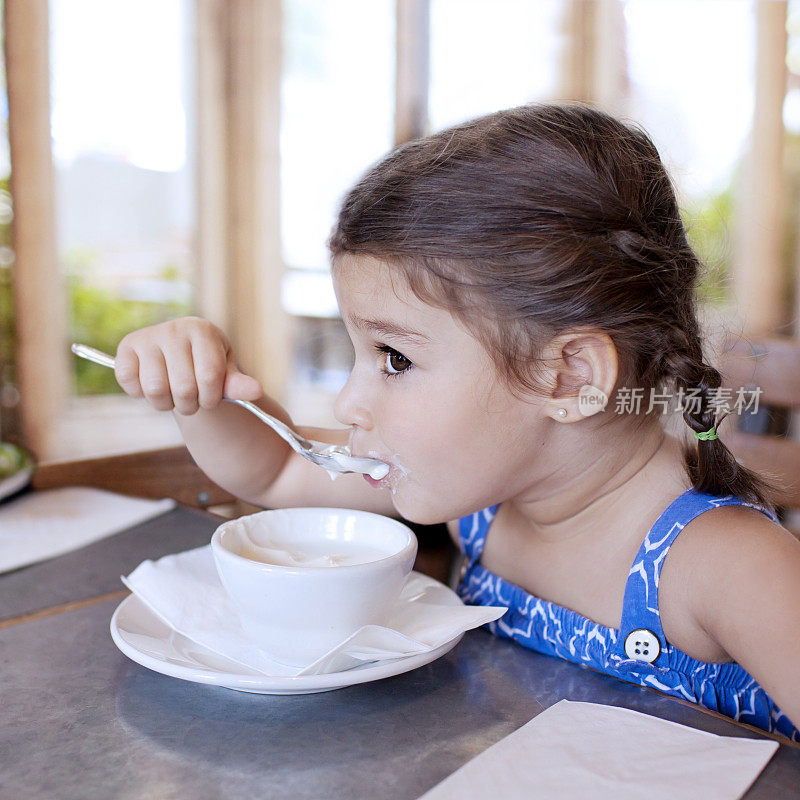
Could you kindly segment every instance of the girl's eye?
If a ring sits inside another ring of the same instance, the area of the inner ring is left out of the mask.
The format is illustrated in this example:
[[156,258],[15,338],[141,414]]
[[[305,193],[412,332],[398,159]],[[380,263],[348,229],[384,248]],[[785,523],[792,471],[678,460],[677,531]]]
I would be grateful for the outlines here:
[[388,377],[393,377],[407,371],[413,366],[412,362],[399,352],[387,345],[379,345],[375,347],[377,351],[385,354],[384,367],[383,371]]

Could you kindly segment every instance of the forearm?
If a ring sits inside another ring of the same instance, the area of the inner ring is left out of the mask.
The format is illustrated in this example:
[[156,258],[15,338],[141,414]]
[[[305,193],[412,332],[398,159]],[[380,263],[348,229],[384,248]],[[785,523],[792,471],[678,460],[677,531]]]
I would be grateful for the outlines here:
[[[262,494],[279,475],[292,449],[266,425],[249,412],[234,404],[224,402],[212,410],[200,408],[195,414],[183,415],[172,411],[192,458],[209,478],[227,491],[240,498],[252,497]],[[269,414],[290,424],[291,420],[287,412],[275,401],[269,398],[263,398],[255,403]]]

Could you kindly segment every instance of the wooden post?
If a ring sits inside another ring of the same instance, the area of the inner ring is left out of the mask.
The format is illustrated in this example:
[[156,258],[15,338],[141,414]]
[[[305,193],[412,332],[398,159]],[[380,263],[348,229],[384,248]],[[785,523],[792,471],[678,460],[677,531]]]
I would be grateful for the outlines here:
[[594,45],[591,50],[593,60],[591,69],[592,87],[591,99],[598,107],[611,114],[624,114],[630,88],[629,83],[625,31],[626,27],[623,4],[617,0],[595,0],[594,33]]
[[[226,5],[228,17],[227,144],[227,197],[228,227],[229,333],[241,367],[260,380],[268,393],[280,401],[285,395],[290,365],[289,320],[281,305],[281,285],[284,269],[280,244],[280,180],[279,139],[282,29],[280,0],[230,0]],[[308,136],[324,136],[324,131],[308,131]]]
[[763,335],[778,331],[786,322],[788,306],[783,290],[782,233],[785,181],[783,171],[784,126],[782,116],[787,81],[786,58],[787,36],[786,29],[787,3],[783,0],[761,0],[757,4],[757,52],[755,98],[753,124],[738,197],[738,243],[733,264],[733,293],[744,332],[749,335]]
[[556,93],[556,99],[589,103],[611,113],[623,112],[628,89],[628,83],[624,35],[625,27],[623,5],[617,0],[567,0],[563,8],[562,25],[561,82]]
[[558,99],[588,102],[591,98],[591,89],[590,66],[592,61],[591,50],[593,43],[594,14],[595,6],[594,0],[565,0],[561,18],[563,48],[561,49],[560,82],[557,92]]
[[55,235],[54,184],[50,133],[48,0],[5,0],[6,69],[9,104],[9,136],[12,171],[11,181],[14,213],[15,282],[19,384],[25,445],[42,458],[49,452],[55,419],[63,409],[68,392],[69,379],[66,328],[66,298],[58,262]]
[[198,309],[201,316],[210,320],[227,332],[230,328],[231,318],[229,279],[230,268],[226,230],[229,215],[227,186],[228,118],[226,99],[228,25],[225,0],[196,0],[196,19],[197,41],[196,55],[197,77],[197,180],[199,225],[197,235],[198,261]]
[[396,0],[396,62],[394,144],[398,145],[422,136],[428,132],[428,106],[430,27],[430,0]]

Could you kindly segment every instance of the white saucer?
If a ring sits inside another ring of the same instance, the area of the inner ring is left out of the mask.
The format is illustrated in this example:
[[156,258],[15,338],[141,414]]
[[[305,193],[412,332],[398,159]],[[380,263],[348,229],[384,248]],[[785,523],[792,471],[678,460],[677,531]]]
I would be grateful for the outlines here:
[[[265,675],[211,651],[176,632],[160,619],[135,595],[129,595],[116,609],[110,623],[111,636],[119,649],[132,660],[159,673],[189,681],[219,686],[243,692],[280,695],[316,693],[380,679],[400,674],[432,662],[448,652],[462,639],[463,633],[435,649],[424,653],[394,659],[368,663],[340,672],[289,677]],[[454,605],[462,605],[462,601],[455,592],[430,577],[414,573],[437,588],[441,599]]]

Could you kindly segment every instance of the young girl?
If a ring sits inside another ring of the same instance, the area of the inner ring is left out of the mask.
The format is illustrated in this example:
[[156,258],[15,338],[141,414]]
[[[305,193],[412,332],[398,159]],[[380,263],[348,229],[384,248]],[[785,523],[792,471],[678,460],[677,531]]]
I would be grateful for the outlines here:
[[[335,480],[299,456],[257,419],[220,398],[259,399],[261,385],[238,370],[225,334],[206,321],[190,317],[134,332],[123,339],[117,353],[117,379],[127,393],[173,410],[193,458],[213,480],[244,500],[266,507],[309,505],[353,507],[424,523],[445,522],[467,557],[458,591],[467,602],[509,606],[491,631],[528,647],[691,701],[800,742],[800,543],[776,522],[764,481],[738,464],[717,436],[719,372],[704,361],[693,296],[700,266],[686,238],[671,183],[647,135],[587,106],[536,105],[495,113],[400,147],[374,166],[346,196],[329,243],[337,301],[355,351],[354,367],[334,409],[345,431],[300,430],[306,435],[385,460],[392,468],[381,482],[351,474]],[[650,403],[651,391],[680,393],[690,446],[666,432],[661,405]],[[261,407],[290,423],[290,417],[275,402],[263,397]],[[640,408],[620,403],[635,392],[645,399]]]

